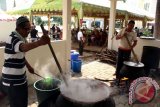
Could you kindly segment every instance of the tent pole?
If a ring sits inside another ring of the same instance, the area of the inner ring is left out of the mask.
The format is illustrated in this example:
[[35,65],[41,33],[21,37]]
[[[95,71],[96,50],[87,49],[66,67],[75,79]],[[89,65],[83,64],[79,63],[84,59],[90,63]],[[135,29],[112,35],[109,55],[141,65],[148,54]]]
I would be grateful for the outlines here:
[[29,15],[29,19],[32,24],[33,22],[33,15],[31,10],[30,9]]
[[50,14],[48,14],[48,30],[50,33]]

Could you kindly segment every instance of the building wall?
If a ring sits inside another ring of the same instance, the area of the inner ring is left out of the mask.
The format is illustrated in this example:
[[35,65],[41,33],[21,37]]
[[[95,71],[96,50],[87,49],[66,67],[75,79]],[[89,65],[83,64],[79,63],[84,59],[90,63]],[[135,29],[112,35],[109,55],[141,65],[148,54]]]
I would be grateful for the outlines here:
[[7,5],[6,7],[7,3],[6,5],[6,0],[0,0],[0,9],[3,9],[1,10],[6,11],[7,9]]
[[155,17],[156,9],[157,0],[150,0],[151,5],[149,9],[149,13],[154,17]]
[[1,29],[0,38],[0,42],[3,41],[1,42],[5,42],[7,38],[11,33],[10,31],[14,31],[16,26],[15,27],[16,23],[15,25],[16,21],[0,21],[0,27],[1,25],[0,31]]

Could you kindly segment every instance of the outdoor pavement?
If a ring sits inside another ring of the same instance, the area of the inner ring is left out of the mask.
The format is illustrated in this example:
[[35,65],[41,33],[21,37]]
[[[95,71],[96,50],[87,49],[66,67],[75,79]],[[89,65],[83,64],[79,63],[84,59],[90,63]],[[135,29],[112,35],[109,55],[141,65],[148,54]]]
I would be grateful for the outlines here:
[[[79,58],[82,59],[82,63],[81,73],[78,74],[72,73],[73,78],[89,78],[93,79],[97,78],[106,80],[112,80],[116,77],[113,75],[115,71],[115,67],[112,65],[108,65],[110,64],[100,62],[99,60],[95,58],[95,53],[87,53],[85,52],[83,57]],[[137,104],[131,105],[133,106],[128,105],[128,93],[126,93],[124,92],[124,88],[120,87],[115,86],[117,85],[112,86],[111,83],[113,82],[104,82],[108,85],[113,87],[111,87],[112,92],[111,95],[114,99],[116,104],[116,107],[160,107],[160,95],[158,92],[156,98],[151,102],[147,104]],[[29,103],[28,107],[37,107],[38,104],[35,89],[34,91],[33,85],[31,85],[27,88],[29,88]],[[9,107],[7,97],[0,101],[0,107]],[[158,79],[158,83],[160,84],[160,82]],[[99,49],[94,49],[97,50],[102,48],[97,48]],[[76,49],[75,47],[74,49]]]

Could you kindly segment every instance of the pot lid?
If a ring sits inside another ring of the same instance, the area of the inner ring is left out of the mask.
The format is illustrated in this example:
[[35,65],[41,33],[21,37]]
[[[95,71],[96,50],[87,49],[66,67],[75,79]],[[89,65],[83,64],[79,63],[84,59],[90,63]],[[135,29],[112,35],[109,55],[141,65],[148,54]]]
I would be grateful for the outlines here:
[[123,63],[128,66],[137,67],[144,67],[144,64],[140,62],[138,63],[130,61],[124,61]]

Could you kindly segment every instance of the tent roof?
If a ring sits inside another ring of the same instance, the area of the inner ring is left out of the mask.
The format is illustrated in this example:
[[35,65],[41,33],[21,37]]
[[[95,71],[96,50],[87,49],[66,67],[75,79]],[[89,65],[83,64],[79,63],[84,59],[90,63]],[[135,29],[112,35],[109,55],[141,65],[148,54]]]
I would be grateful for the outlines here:
[[[62,0],[35,0],[35,2],[30,6],[32,7],[20,10],[15,11],[11,11],[8,13],[15,14],[29,14],[30,12],[31,11],[33,15],[47,15],[48,13],[52,15],[61,15],[62,13]],[[82,5],[83,11],[84,16],[89,17],[109,17],[109,12],[110,8],[108,4],[108,6],[92,4],[88,3],[78,0],[72,0],[72,13],[73,15],[78,14],[78,11]],[[149,21],[153,20],[155,18],[148,17],[142,12],[139,14],[135,12],[131,11],[127,11],[127,10],[121,8],[117,8],[116,11],[117,14],[116,15],[117,18],[125,18],[126,11],[128,13],[129,17],[129,19],[142,20],[143,20],[145,16]]]

